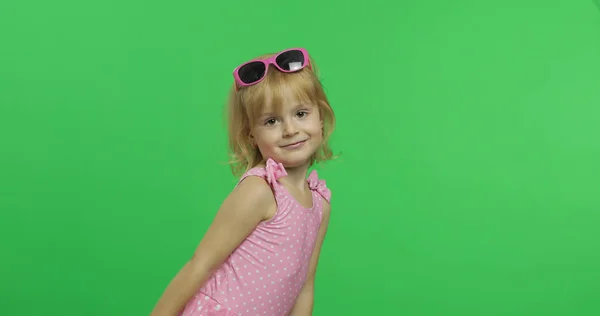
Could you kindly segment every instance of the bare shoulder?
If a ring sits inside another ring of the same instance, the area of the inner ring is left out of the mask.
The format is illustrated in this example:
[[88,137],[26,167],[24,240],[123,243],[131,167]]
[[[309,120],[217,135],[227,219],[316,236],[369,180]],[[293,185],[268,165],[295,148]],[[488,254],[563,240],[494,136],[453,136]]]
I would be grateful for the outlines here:
[[[257,176],[248,176],[240,182],[225,200],[220,210],[226,212],[236,210],[237,213],[245,213],[250,212],[260,216],[264,219],[268,218],[270,213],[269,210],[275,203],[274,195],[272,190],[268,183],[264,179]],[[234,208],[229,206],[236,206]]]
[[239,185],[234,188],[221,205],[212,223],[195,251],[192,261],[195,271],[202,271],[203,275],[207,271],[211,271],[225,260],[243,241],[269,214],[270,206],[274,204],[274,197],[271,188],[263,178],[251,176],[244,179]]
[[327,200],[323,200],[323,218],[329,218],[331,211],[331,205]]

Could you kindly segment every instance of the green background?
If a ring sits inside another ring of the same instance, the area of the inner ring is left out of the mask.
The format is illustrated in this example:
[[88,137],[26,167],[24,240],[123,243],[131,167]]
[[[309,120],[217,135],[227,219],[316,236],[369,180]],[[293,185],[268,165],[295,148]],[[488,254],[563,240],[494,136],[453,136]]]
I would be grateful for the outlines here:
[[314,315],[562,315],[569,316],[600,315],[600,13],[594,1],[556,0],[462,1],[309,1],[270,3],[266,1],[4,1],[0,2],[0,258],[0,315],[147,315],[172,277],[191,255],[217,209],[236,181],[228,169],[223,108],[234,67],[253,56],[295,46],[304,46],[314,55],[339,122],[331,143],[341,158],[317,168],[333,191],[332,220],[319,267]]

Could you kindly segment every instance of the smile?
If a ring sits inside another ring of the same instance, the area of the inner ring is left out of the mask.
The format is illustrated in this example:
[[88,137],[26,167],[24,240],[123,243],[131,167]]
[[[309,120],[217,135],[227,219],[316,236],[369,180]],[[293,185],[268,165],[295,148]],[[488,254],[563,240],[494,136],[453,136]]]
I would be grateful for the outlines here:
[[283,146],[281,147],[283,148],[290,149],[294,149],[299,147],[303,145],[306,141],[307,140],[302,140],[304,141],[301,141],[294,143]]

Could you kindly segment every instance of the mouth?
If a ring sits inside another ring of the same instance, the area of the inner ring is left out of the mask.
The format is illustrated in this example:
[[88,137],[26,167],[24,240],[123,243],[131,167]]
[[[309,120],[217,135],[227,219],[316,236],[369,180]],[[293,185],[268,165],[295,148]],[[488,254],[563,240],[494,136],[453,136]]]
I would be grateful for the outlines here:
[[284,148],[296,148],[302,145],[307,141],[305,140],[301,141],[300,141],[286,145],[280,147]]

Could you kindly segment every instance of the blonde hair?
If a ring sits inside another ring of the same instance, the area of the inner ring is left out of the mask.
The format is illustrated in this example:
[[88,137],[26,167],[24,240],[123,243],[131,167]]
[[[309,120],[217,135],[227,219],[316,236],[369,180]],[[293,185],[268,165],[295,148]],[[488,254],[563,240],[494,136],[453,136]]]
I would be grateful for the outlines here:
[[[294,96],[299,102],[311,103],[318,107],[321,120],[323,121],[323,142],[310,161],[310,166],[316,162],[323,162],[334,158],[328,140],[335,127],[335,116],[316,72],[314,61],[310,59],[312,70],[308,67],[294,73],[282,73],[273,66],[270,66],[263,81],[257,84],[236,89],[235,82],[231,88],[227,110],[230,162],[232,173],[238,177],[264,160],[260,152],[254,145],[250,137],[251,129],[264,107],[270,105],[277,107],[282,105],[285,91],[290,88]],[[260,57],[263,58],[271,56],[275,54],[268,54]]]

